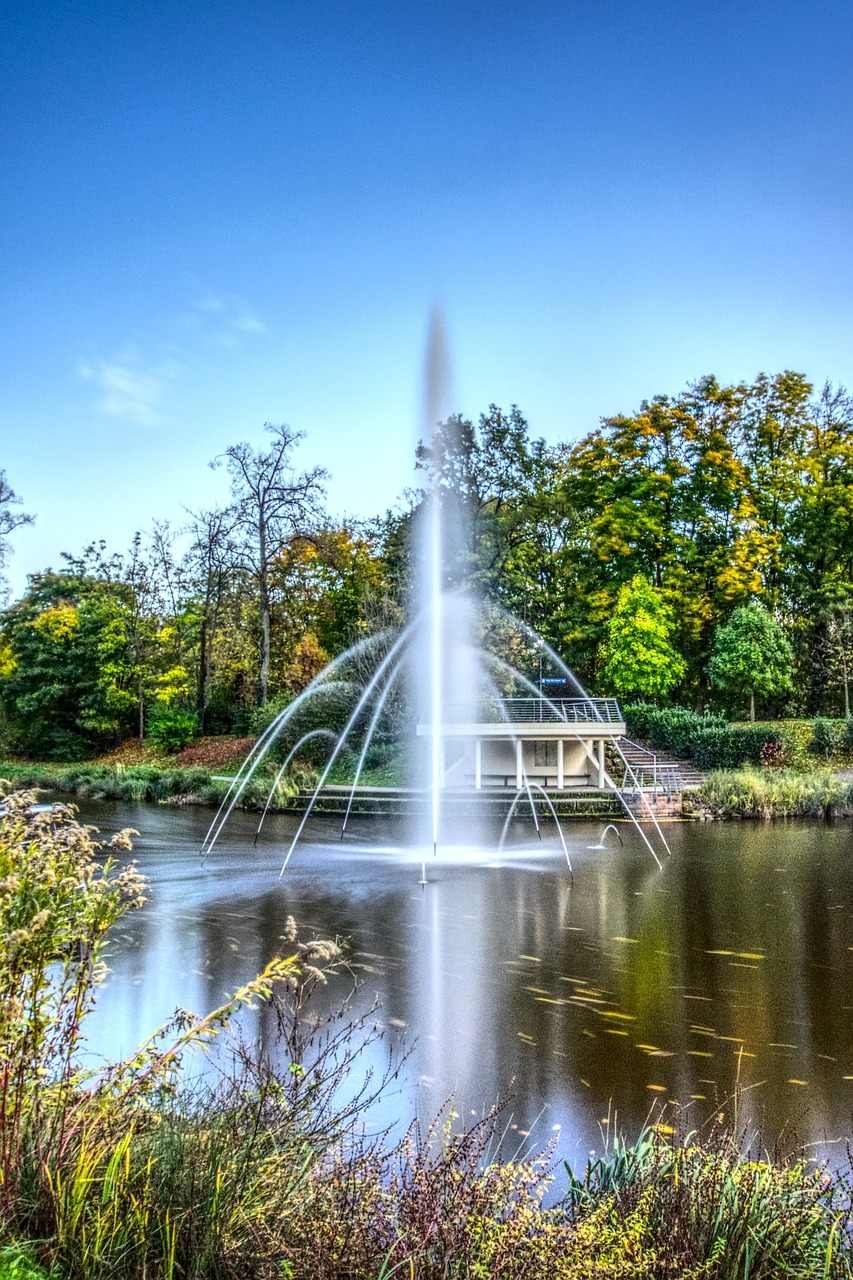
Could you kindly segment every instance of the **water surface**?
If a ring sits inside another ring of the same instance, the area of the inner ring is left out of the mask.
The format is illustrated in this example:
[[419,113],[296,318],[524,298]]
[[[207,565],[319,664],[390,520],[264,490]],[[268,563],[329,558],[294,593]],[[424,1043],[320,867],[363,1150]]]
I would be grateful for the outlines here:
[[[405,850],[392,823],[353,822],[343,845],[331,820],[314,821],[282,880],[277,877],[294,821],[269,817],[259,848],[251,846],[258,818],[234,813],[223,838],[203,864],[198,852],[211,815],[204,809],[86,803],[81,816],[108,833],[127,824],[139,830],[134,853],[150,882],[150,902],[118,927],[110,955],[111,975],[92,1022],[91,1049],[110,1057],[125,1053],[180,1006],[204,1013],[286,947],[280,938],[291,913],[305,935],[346,937],[362,984],[355,1005],[367,1010],[377,998],[387,1044],[411,1049],[399,1088],[390,1092],[376,1121],[432,1114],[451,1093],[458,1112],[470,1116],[510,1092],[513,1124],[545,1141],[559,1125],[562,1152],[571,1159],[598,1148],[615,1115],[627,1134],[635,1133],[653,1105],[674,1101],[690,1108],[697,1126],[721,1109],[732,1119],[730,1094],[741,1083],[739,1123],[762,1124],[766,1140],[817,1144],[813,1151],[841,1157],[853,1110],[853,899],[850,827],[800,824],[674,824],[665,829],[673,853],[660,872],[631,826],[620,825],[625,844],[595,851],[603,824],[566,824],[574,879],[552,830],[541,840],[519,823],[504,850],[459,848],[427,864],[429,884],[419,887],[421,853]],[[343,978],[322,999],[346,994]],[[388,1047],[372,1050],[374,1065],[382,1065]]]

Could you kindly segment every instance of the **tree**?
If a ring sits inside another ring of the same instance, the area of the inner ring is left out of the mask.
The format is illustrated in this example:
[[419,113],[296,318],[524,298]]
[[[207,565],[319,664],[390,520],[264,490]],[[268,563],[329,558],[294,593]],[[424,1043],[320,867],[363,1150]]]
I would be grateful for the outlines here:
[[133,725],[136,704],[136,671],[126,625],[127,603],[123,586],[82,575],[47,573],[32,576],[26,596],[4,613],[2,625],[5,653],[0,689],[9,739],[16,749],[36,758],[79,758],[120,740]]
[[715,638],[707,673],[711,684],[723,691],[742,696],[750,695],[750,720],[755,721],[755,695],[766,697],[789,691],[792,687],[793,652],[781,626],[770,612],[755,602],[734,610],[727,624],[719,629]]
[[662,592],[652,586],[643,575],[635,575],[619,592],[616,607],[607,627],[607,637],[602,656],[604,664],[603,680],[616,694],[652,697],[665,696],[684,675],[686,664],[669,641],[675,626],[671,609],[665,602]]
[[189,513],[190,520],[185,532],[190,535],[190,544],[181,566],[181,576],[188,619],[194,624],[196,658],[195,705],[200,731],[205,733],[212,700],[223,693],[222,680],[228,670],[233,675],[235,650],[242,651],[244,639],[240,605],[245,585],[245,576],[241,570],[239,549],[235,536],[233,510],[217,508]]
[[[21,500],[8,482],[5,470],[0,469],[0,571],[4,568],[8,560],[9,550],[8,538],[10,534],[20,527],[34,522],[34,516],[12,509],[21,505]],[[7,588],[4,580],[0,580],[0,594],[6,599]]]
[[843,713],[846,719],[851,715],[850,687],[853,676],[853,604],[849,597],[836,603],[825,622],[820,644],[816,647],[815,658],[824,668],[828,681],[841,687],[843,699]]
[[266,423],[264,429],[273,437],[269,451],[255,451],[247,441],[231,446],[210,465],[217,467],[224,460],[231,482],[231,510],[240,542],[240,563],[251,576],[257,592],[261,637],[257,689],[257,704],[264,705],[268,698],[271,645],[271,572],[285,542],[296,536],[305,536],[321,517],[321,504],[325,494],[323,483],[328,474],[324,468],[316,467],[308,471],[296,472],[291,463],[292,452],[303,436],[288,426]]

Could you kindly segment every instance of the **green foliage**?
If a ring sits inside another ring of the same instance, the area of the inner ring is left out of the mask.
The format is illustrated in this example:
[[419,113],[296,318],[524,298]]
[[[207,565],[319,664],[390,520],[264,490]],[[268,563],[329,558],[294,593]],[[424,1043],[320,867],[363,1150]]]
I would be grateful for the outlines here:
[[688,709],[680,707],[660,708],[637,702],[624,708],[629,736],[641,737],[654,748],[671,752],[676,756],[693,758],[702,769],[735,768],[746,763],[761,763],[762,749],[769,743],[783,747],[783,736],[779,726],[757,725],[730,725],[723,717],[713,714],[700,715]]
[[156,703],[149,712],[147,723],[147,737],[154,746],[167,753],[174,753],[194,740],[198,734],[198,718],[195,712],[178,706],[170,706]]
[[672,611],[659,592],[641,575],[637,575],[620,590],[615,610],[607,628],[607,637],[602,653],[604,683],[618,695],[665,696],[684,674],[686,666],[669,641],[674,629]]
[[819,717],[813,722],[811,739],[808,744],[809,751],[829,761],[844,746],[846,724],[832,722],[824,718]]
[[78,759],[127,733],[132,726],[136,698],[133,686],[133,665],[126,625],[123,594],[107,584],[67,575],[45,574],[32,580],[28,594],[5,614],[1,629],[10,654],[6,674],[0,681],[8,741],[24,754],[53,758]]
[[51,1280],[51,1274],[35,1261],[33,1247],[21,1244],[14,1243],[0,1249],[0,1280]]
[[735,610],[727,624],[717,631],[708,670],[708,677],[712,685],[727,692],[753,699],[755,695],[766,697],[790,690],[792,686],[793,651],[781,627],[772,615],[760,605],[754,602]]
[[683,1280],[774,1280],[778,1277],[848,1276],[847,1239],[842,1243],[847,1211],[843,1190],[834,1179],[799,1162],[779,1167],[764,1159],[746,1159],[729,1136],[716,1130],[704,1138],[689,1132],[677,1146],[670,1141],[671,1126],[659,1125],[649,1127],[632,1147],[617,1139],[604,1158],[590,1160],[582,1180],[571,1173],[568,1206],[577,1226],[570,1246],[573,1265],[554,1274],[569,1277],[605,1278],[679,1277]]
[[642,702],[625,705],[624,712],[629,736],[641,738],[655,748],[670,751],[679,756],[689,756],[696,734],[711,729],[724,729],[728,727],[726,718],[717,713],[707,713],[702,716],[687,708],[677,706],[661,708]]

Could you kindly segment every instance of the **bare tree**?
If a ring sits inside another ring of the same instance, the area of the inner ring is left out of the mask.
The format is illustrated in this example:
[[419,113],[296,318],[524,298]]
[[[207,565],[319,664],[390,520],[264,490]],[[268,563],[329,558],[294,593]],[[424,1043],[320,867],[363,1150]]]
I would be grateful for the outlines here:
[[[8,541],[9,535],[20,527],[34,522],[34,516],[12,509],[20,506],[22,501],[9,484],[5,470],[0,469],[0,571],[4,568],[8,560],[10,549]],[[5,597],[7,589],[4,579],[0,578],[0,598]]]
[[234,527],[238,534],[242,566],[251,576],[257,592],[261,631],[261,649],[257,688],[258,705],[265,705],[268,696],[271,642],[271,608],[270,575],[275,560],[284,544],[293,537],[306,535],[321,517],[327,472],[322,466],[298,473],[292,465],[291,456],[302,435],[288,426],[266,423],[265,429],[273,439],[268,451],[256,451],[247,441],[231,446],[211,464],[214,468],[225,463],[230,477]]

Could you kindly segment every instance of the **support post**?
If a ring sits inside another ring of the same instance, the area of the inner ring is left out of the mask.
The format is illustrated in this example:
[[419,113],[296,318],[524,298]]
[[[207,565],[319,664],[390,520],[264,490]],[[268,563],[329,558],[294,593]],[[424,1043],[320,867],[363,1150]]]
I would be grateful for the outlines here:
[[603,790],[605,786],[605,742],[603,738],[598,741],[598,751],[597,755],[598,763],[598,780],[597,785],[600,790]]
[[557,790],[564,790],[564,739],[558,739],[557,744]]
[[516,739],[516,790],[521,791],[523,784],[523,746],[521,738]]
[[480,790],[482,787],[482,741],[478,737],[475,741],[474,751],[475,753],[475,789]]

